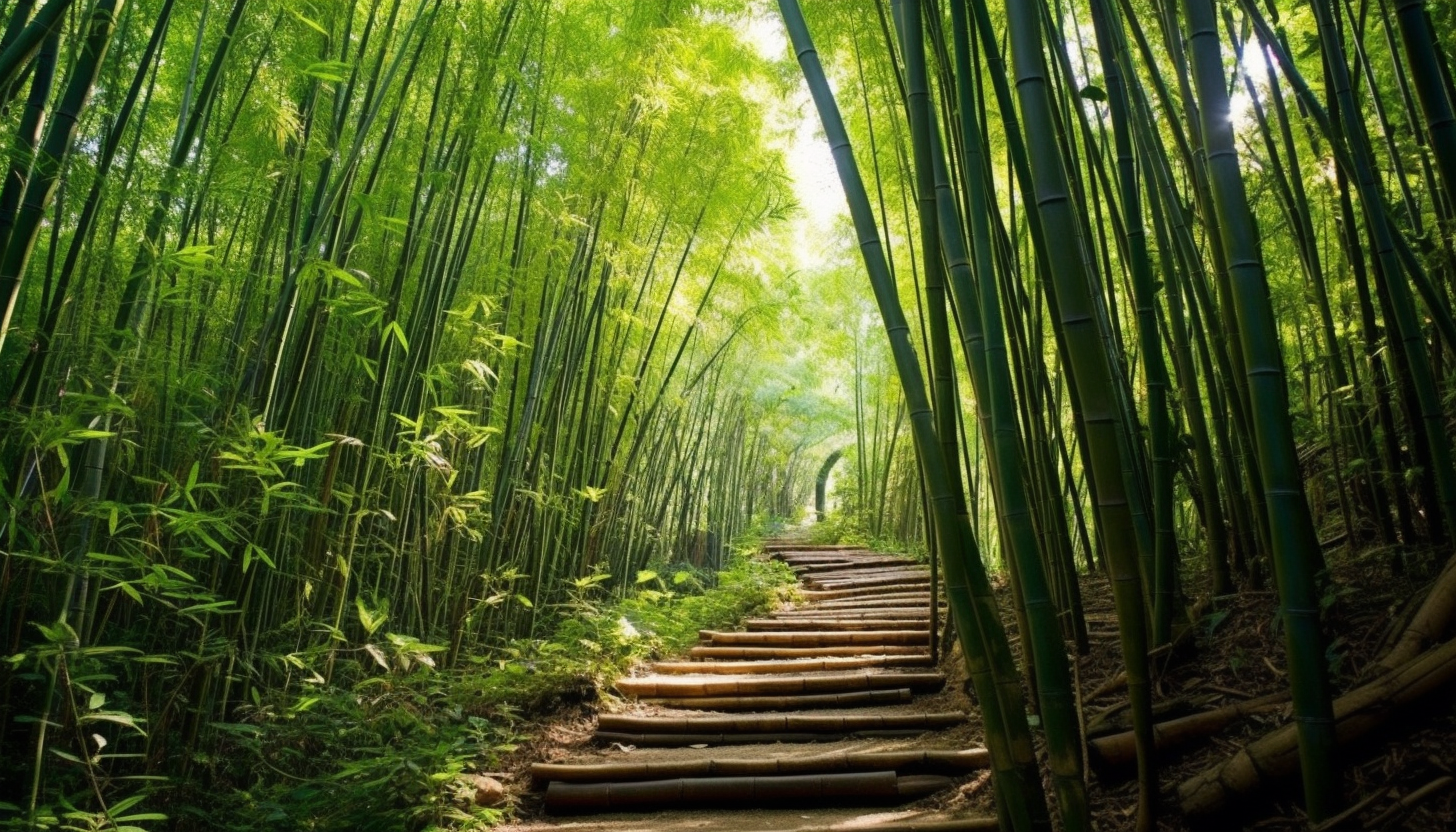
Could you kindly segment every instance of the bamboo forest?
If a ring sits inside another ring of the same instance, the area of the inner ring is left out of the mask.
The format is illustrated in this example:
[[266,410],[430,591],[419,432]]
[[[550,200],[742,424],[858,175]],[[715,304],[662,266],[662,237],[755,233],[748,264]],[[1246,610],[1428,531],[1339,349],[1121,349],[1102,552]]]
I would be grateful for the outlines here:
[[1456,6],[1449,0],[4,0],[0,24],[0,830],[426,830],[1036,832],[1456,830]]

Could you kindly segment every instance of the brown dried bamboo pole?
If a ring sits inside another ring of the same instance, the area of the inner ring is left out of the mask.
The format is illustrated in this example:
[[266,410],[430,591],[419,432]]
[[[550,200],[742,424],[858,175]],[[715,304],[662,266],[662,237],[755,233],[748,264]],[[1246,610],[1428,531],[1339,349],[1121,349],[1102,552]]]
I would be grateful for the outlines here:
[[741,806],[744,801],[751,801],[756,805],[792,805],[796,807],[814,802],[831,802],[836,805],[872,804],[924,796],[952,785],[951,778],[928,775],[898,777],[892,772],[771,777],[683,778],[671,780],[628,783],[592,784],[550,783],[545,802],[546,811],[555,814],[642,810],[679,807]]
[[803,647],[763,646],[759,647],[739,646],[720,647],[716,646],[693,647],[688,654],[695,659],[714,659],[765,660],[822,657],[868,656],[899,656],[908,655],[923,656],[928,654],[923,644],[911,645],[846,645],[826,647]]
[[901,595],[909,593],[924,593],[928,592],[929,582],[908,583],[879,587],[868,587],[848,589],[824,590],[804,590],[799,593],[804,599],[814,601],[850,598],[865,598],[892,595]]
[[938,730],[958,726],[966,721],[966,714],[957,712],[939,712],[926,714],[908,713],[833,714],[766,714],[739,716],[638,716],[618,714],[604,714],[599,717],[598,730],[642,734],[665,733],[682,734],[705,733],[767,733],[776,732],[819,733],[848,732],[876,729],[905,729]]
[[727,632],[705,630],[700,632],[700,640],[712,646],[781,646],[816,647],[862,645],[919,645],[924,643],[925,635],[924,631],[884,630],[849,632]]
[[743,623],[749,631],[850,631],[873,630],[926,630],[928,626],[928,616],[917,619],[869,619],[828,617],[814,618],[796,618],[750,619]]
[[[1153,728],[1155,749],[1159,754],[1189,745],[1204,739],[1245,716],[1282,708],[1290,697],[1288,690],[1253,699],[1235,703],[1208,711],[1156,724]],[[1136,752],[1133,733],[1128,731],[1088,741],[1090,762],[1101,770],[1110,772],[1136,763]]]
[[[1456,680],[1456,641],[1450,641],[1419,656],[1396,670],[1357,688],[1333,701],[1337,743],[1344,745],[1357,740],[1378,728],[1404,708],[1424,696]],[[1300,769],[1295,724],[1288,724],[1250,743],[1227,760],[1181,783],[1177,789],[1180,805],[1184,815],[1207,815],[1223,810],[1231,799],[1256,793],[1277,779],[1291,775]]]
[[705,759],[572,765],[537,763],[529,769],[533,784],[539,786],[549,781],[580,783],[619,782],[697,777],[726,777],[771,776],[891,771],[902,773],[954,775],[985,768],[990,760],[984,748],[954,751],[835,752],[799,757]]
[[908,703],[914,697],[908,688],[887,690],[866,690],[842,693],[797,695],[793,696],[656,697],[642,698],[642,702],[668,707],[697,710],[736,711],[755,711],[796,710],[814,708],[835,708]]
[[712,676],[700,679],[671,676],[625,678],[617,681],[614,687],[624,695],[643,697],[693,697],[791,695],[811,693],[844,693],[853,691],[907,689],[917,692],[940,690],[946,678],[940,673],[891,673],[848,673],[825,675],[798,674],[780,677],[769,677],[756,675],[734,676]]
[[809,732],[792,733],[788,732],[728,734],[695,733],[691,734],[636,734],[616,732],[597,732],[592,739],[601,744],[619,744],[644,748],[680,748],[701,746],[761,745],[779,743],[790,744],[829,743],[855,739],[908,738],[926,733],[926,729],[867,729],[862,731],[813,733]]
[[654,672],[662,674],[691,674],[720,673],[724,674],[826,672],[871,667],[903,667],[930,666],[929,656],[906,655],[902,656],[861,656],[791,659],[762,661],[700,662],[659,662],[652,665]]

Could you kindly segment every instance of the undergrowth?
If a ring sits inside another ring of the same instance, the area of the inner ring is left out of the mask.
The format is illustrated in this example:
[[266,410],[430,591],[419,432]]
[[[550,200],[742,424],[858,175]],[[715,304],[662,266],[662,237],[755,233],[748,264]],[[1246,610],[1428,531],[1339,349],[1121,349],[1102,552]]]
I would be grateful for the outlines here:
[[[147,813],[110,812],[113,820],[57,805],[42,821],[45,827],[68,829],[136,829],[142,821],[155,828],[226,830],[417,830],[485,828],[509,816],[509,808],[476,808],[468,775],[488,772],[555,710],[592,700],[635,661],[682,650],[695,641],[698,629],[726,626],[769,606],[794,582],[792,573],[783,563],[758,560],[738,551],[721,573],[700,572],[689,569],[639,572],[634,593],[619,599],[609,596],[604,575],[574,580],[569,600],[551,611],[557,618],[550,638],[511,640],[486,655],[470,656],[451,669],[434,670],[430,654],[437,648],[404,639],[342,660],[332,680],[263,694],[235,710],[231,722],[206,726],[218,736],[184,761],[185,775],[145,788]],[[17,828],[1,819],[0,828]]]

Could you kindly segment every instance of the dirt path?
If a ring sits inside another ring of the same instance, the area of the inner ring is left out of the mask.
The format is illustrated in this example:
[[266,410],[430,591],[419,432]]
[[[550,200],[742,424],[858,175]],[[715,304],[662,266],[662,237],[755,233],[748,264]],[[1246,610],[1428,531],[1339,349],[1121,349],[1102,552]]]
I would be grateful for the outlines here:
[[705,631],[688,659],[646,665],[616,685],[629,702],[620,712],[600,714],[592,747],[559,763],[533,765],[532,780],[544,794],[544,813],[505,830],[565,829],[587,831],[884,829],[944,832],[996,828],[992,819],[968,816],[964,808],[970,795],[987,788],[986,757],[968,721],[966,698],[933,663],[929,654],[931,596],[928,572],[921,565],[860,549],[770,544],[771,556],[785,560],[800,574],[804,600],[729,632]]

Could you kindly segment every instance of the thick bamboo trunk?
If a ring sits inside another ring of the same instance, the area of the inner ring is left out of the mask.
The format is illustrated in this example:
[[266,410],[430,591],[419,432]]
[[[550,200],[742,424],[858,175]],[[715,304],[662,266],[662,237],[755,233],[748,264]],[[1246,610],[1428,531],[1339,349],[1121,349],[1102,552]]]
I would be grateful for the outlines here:
[[[1344,745],[1366,736],[1421,698],[1456,679],[1456,641],[1450,641],[1423,654],[1395,670],[1334,700],[1333,704],[1337,742]],[[1299,762],[1296,725],[1288,724],[1250,743],[1224,762],[1185,781],[1178,788],[1179,802],[1185,815],[1205,815],[1225,810],[1235,799],[1256,793],[1279,779],[1299,772]]]

